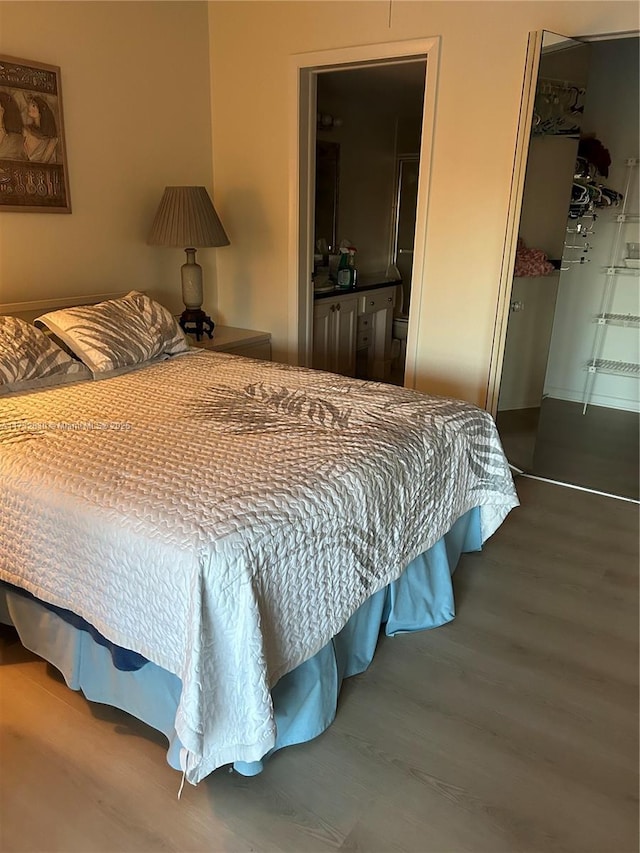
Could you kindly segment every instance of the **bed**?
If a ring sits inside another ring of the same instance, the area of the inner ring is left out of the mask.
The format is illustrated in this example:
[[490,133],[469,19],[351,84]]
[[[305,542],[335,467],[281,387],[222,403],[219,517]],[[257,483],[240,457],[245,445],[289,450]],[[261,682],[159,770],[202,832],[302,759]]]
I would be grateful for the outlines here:
[[[381,629],[390,635],[440,626],[455,616],[451,577],[461,552],[479,549],[519,501],[491,416],[469,403],[317,371],[189,348],[171,315],[147,297],[136,293],[88,307],[44,314],[35,333],[21,325],[19,335],[45,337],[64,367],[45,377],[18,374],[5,340],[5,392],[0,404],[0,619],[15,626],[24,644],[59,668],[72,688],[131,713],[168,736],[168,761],[194,785],[218,767],[231,764],[246,776],[258,772],[274,750],[315,737],[333,721],[341,680],[367,668]],[[2,325],[0,321],[0,379],[2,375]]]

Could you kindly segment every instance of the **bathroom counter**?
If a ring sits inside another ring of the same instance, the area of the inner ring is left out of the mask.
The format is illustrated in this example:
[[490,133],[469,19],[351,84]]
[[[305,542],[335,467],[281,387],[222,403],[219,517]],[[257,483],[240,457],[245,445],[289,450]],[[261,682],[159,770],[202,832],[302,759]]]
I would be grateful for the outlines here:
[[357,276],[356,286],[347,290],[335,287],[330,290],[319,292],[314,292],[314,301],[333,298],[338,295],[353,294],[360,294],[364,292],[397,285],[401,283],[401,279],[391,279],[384,276],[384,274],[365,274]]

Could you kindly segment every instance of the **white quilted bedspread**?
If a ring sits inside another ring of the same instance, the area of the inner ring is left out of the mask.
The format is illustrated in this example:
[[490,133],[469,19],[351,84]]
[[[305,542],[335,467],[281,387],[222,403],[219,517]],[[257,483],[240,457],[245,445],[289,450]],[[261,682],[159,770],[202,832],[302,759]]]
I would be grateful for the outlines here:
[[365,599],[400,575],[410,560],[436,542],[463,512],[480,505],[483,540],[492,534],[518,500],[491,416],[472,405],[389,386],[225,355],[200,351],[107,380],[90,382],[0,399],[0,578],[82,616],[113,642],[136,651],[180,677],[183,686],[175,730],[185,747],[187,779],[195,783],[223,763],[258,760],[273,745],[275,736],[270,689],[279,678],[323,647]]

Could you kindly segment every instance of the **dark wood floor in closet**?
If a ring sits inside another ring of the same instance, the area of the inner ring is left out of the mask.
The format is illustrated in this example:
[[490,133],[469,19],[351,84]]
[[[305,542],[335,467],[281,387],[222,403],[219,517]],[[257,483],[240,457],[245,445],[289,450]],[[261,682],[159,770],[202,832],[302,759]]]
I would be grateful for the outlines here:
[[591,405],[583,415],[581,404],[546,397],[539,408],[499,412],[497,422],[502,442],[510,462],[520,469],[539,476],[634,499],[640,499],[639,475],[640,417],[635,413]]

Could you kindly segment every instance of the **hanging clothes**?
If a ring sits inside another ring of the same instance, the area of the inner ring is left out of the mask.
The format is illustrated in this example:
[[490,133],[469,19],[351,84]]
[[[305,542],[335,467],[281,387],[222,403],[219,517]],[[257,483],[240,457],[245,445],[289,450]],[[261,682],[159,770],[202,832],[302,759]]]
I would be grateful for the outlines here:
[[578,148],[578,155],[576,160],[569,213],[570,218],[579,218],[600,209],[619,205],[623,200],[623,194],[603,184],[598,178],[608,176],[608,171],[611,160],[609,152],[600,141],[593,136],[581,137]]
[[532,132],[532,136],[577,136],[580,132],[580,126],[584,109],[583,102],[586,90],[571,82],[544,78],[539,78],[535,97]]
[[578,159],[582,160],[594,168],[599,175],[606,178],[609,174],[609,167],[611,164],[611,157],[609,152],[600,141],[593,135],[586,135],[581,137],[578,148]]

